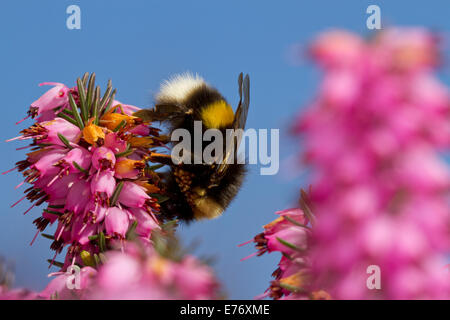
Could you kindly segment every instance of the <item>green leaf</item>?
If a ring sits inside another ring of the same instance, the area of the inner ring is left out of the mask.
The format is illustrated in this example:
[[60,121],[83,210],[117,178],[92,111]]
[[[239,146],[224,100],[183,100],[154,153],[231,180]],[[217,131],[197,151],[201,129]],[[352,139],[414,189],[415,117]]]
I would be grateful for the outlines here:
[[107,105],[103,112],[103,114],[106,114],[108,112],[112,105],[117,91],[116,90],[115,88],[111,95],[111,97],[110,97]]
[[[87,109],[88,111],[91,110],[91,107],[94,94],[95,82],[95,73],[92,73],[90,76],[88,85],[87,94],[87,99],[86,97],[87,105]],[[91,115],[88,116],[91,117]]]
[[67,148],[72,149],[74,148],[70,145],[70,143],[66,137],[59,133],[57,133],[57,135],[61,142],[63,142],[63,143]]
[[62,216],[63,214],[63,213],[56,211],[46,209],[42,210],[47,213],[52,214],[59,216]]
[[98,255],[99,259],[102,264],[106,263],[107,259],[105,254],[100,252]]
[[297,287],[284,283],[280,282],[279,285],[280,287],[289,291],[295,293],[303,292],[304,290],[304,289]]
[[75,125],[78,126],[78,125],[77,121],[62,112],[61,112],[56,115],[61,118],[62,118]]
[[292,218],[288,216],[283,216],[284,220],[285,219],[291,223],[297,226],[309,229],[310,228],[306,225],[302,224],[298,222]]
[[88,78],[89,76],[89,72],[85,72],[83,76],[82,77],[82,82],[84,87],[86,87]]
[[158,164],[156,165],[149,166],[145,169],[147,170],[152,171],[154,171],[160,168],[166,166],[163,164]]
[[52,261],[51,259],[47,259],[47,262],[55,266],[62,268],[64,265],[64,263],[57,261]]
[[93,255],[95,261],[95,265],[97,266],[100,265],[100,260],[98,255],[96,254]]
[[304,250],[287,241],[282,239],[278,237],[275,238],[282,244],[291,249],[298,251],[304,251]]
[[55,239],[53,235],[42,233],[41,232],[41,236],[48,239],[53,240]]
[[78,93],[79,95],[81,114],[81,115],[85,123],[88,119],[88,111],[86,101],[86,90],[83,84],[83,82],[79,77],[77,80]]
[[78,169],[79,171],[84,173],[88,173],[88,171],[80,166],[76,161],[71,162],[73,163],[74,167]]
[[99,236],[97,235],[92,235],[87,238],[92,241],[93,241],[97,240]]
[[94,119],[94,124],[98,125],[99,120],[98,111],[100,95],[100,88],[98,85],[95,90],[92,106],[92,116]]
[[69,92],[69,103],[72,109],[72,111],[74,115],[75,120],[77,121],[78,125],[79,128],[82,129],[84,128],[84,124],[81,118],[79,113],[78,108],[72,95]]
[[133,152],[134,154],[134,149],[130,149],[130,143],[129,145],[128,143],[127,148],[125,151],[115,154],[116,159],[121,157],[125,157],[132,154]]
[[123,120],[111,131],[116,132],[123,128],[127,123],[127,121],[125,120]]
[[98,238],[100,252],[102,252],[106,251],[106,241],[105,236],[103,232],[100,232],[99,235],[99,240]]
[[137,228],[138,223],[137,221],[133,221],[132,225],[129,228],[126,234],[126,238],[127,240],[131,240],[135,238],[136,234],[135,233],[136,228]]
[[117,200],[123,187],[124,182],[122,181],[120,181],[117,185],[110,199],[110,207],[115,206]]
[[99,107],[100,114],[102,110],[103,110],[107,102],[109,97],[110,97],[112,90],[112,83],[110,79],[108,82],[107,88],[104,94],[102,99],[101,100]]
[[308,196],[306,192],[302,189],[301,189],[300,206],[303,211],[307,217],[310,221],[313,226],[315,223],[315,217],[308,205],[307,202]]
[[47,207],[51,208],[60,209],[65,207],[65,205],[50,205]]

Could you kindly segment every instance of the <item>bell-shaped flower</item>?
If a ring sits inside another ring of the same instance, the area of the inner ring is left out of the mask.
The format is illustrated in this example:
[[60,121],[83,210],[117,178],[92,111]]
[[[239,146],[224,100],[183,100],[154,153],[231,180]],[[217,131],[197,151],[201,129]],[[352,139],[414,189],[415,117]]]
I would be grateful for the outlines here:
[[110,170],[104,170],[94,175],[91,181],[90,185],[92,194],[105,193],[109,198],[112,195],[116,186],[116,182],[114,178],[114,172]]
[[83,180],[79,180],[72,185],[67,196],[66,209],[72,211],[76,214],[82,213],[85,209],[86,206],[90,199],[91,192],[89,183]]
[[47,85],[53,85],[54,87],[42,95],[39,99],[35,101],[31,104],[29,113],[31,114],[33,118],[38,115],[41,115],[43,112],[53,110],[56,108],[66,106],[68,103],[68,93],[70,89],[62,83],[47,82],[45,83],[41,83],[40,86]]
[[123,183],[123,187],[117,200],[122,204],[128,207],[136,208],[140,208],[144,206],[145,202],[151,197],[146,193],[144,188],[132,182],[126,181]]
[[108,209],[107,214],[105,218],[105,226],[107,234],[113,236],[118,236],[123,239],[125,236],[129,226],[129,217],[128,213],[124,210],[116,207],[112,207]]
[[100,170],[105,170],[114,168],[115,162],[116,164],[116,159],[114,153],[111,149],[104,147],[99,147],[94,150],[92,157],[92,164],[95,169]]
[[136,233],[140,236],[144,238],[149,238],[151,234],[152,230],[159,230],[160,226],[150,214],[146,211],[140,208],[130,208],[129,210],[131,213],[135,218],[137,222]]
[[66,146],[61,140],[59,136],[60,135],[64,136],[70,143],[78,143],[81,133],[80,129],[76,126],[62,118],[56,118],[56,119],[49,121],[41,123],[41,124],[46,130],[46,135],[43,139],[39,139],[39,142],[42,143],[57,144],[55,145]]

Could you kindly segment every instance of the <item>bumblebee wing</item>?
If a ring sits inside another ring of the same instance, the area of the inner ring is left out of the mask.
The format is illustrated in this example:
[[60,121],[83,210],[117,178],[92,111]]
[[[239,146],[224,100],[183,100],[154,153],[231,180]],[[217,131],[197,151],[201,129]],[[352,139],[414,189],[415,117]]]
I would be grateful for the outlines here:
[[167,103],[169,104],[164,104],[156,104],[154,109],[145,109],[137,111],[133,115],[142,119],[145,121],[155,122],[153,121],[163,121],[170,120],[171,118],[183,116],[190,111],[184,106],[177,104]]
[[[245,129],[246,120],[247,118],[250,101],[250,82],[249,77],[250,76],[246,75],[242,82],[242,72],[240,76],[239,86],[240,100],[236,113],[233,125],[233,129]],[[242,99],[242,91],[243,93],[243,102]]]
[[[247,118],[250,100],[249,96],[250,92],[250,82],[249,77],[247,74],[244,79],[242,72],[238,78],[239,94],[240,98],[237,110],[236,111],[233,123],[231,128],[235,131],[239,129],[245,129],[246,120]],[[217,166],[215,179],[216,179],[224,174],[229,163],[231,159],[231,155],[235,153],[238,149],[242,138],[242,135],[235,136],[235,139],[228,139],[226,148],[222,163]]]

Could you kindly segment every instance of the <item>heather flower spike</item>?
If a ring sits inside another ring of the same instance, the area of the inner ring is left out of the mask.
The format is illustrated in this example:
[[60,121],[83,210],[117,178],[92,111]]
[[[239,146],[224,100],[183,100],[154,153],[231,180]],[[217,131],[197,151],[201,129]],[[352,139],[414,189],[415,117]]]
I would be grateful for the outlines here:
[[[31,142],[31,150],[26,159],[17,163],[16,168],[25,176],[25,182],[31,184],[22,200],[27,199],[33,203],[30,209],[45,205],[41,217],[34,220],[39,232],[44,232],[51,225],[57,225],[55,233],[45,237],[52,240],[51,247],[58,255],[64,247],[68,248],[62,267],[63,270],[73,263],[82,264],[89,254],[91,263],[99,251],[104,251],[115,246],[118,239],[122,245],[129,227],[137,223],[134,228],[147,243],[151,242],[151,230],[158,228],[159,222],[157,218],[159,207],[156,199],[149,195],[143,185],[153,185],[154,172],[150,168],[148,161],[154,148],[161,146],[161,142],[157,138],[158,130],[151,127],[149,123],[129,114],[139,108],[126,104],[122,104],[114,100],[116,90],[112,88],[112,82],[108,81],[107,88],[103,94],[95,82],[96,75],[93,73],[77,79],[75,86],[71,88],[61,83],[46,83],[42,84],[55,86],[32,104],[29,113],[33,118],[46,114],[47,119],[36,123],[21,131],[22,135],[17,139]],[[129,146],[137,139],[146,139],[146,144]],[[160,188],[153,188],[152,194],[158,193]],[[57,264],[54,258],[50,260],[53,265]]]
[[[280,217],[265,226],[264,231],[253,239],[258,255],[275,251],[283,253],[278,268],[273,274],[275,279],[262,296],[283,299],[450,299],[450,281],[447,267],[450,238],[448,226],[450,211],[449,202],[450,170],[441,154],[448,153],[450,144],[450,91],[433,73],[439,62],[438,48],[435,35],[422,28],[394,28],[384,30],[368,41],[346,31],[333,31],[322,34],[311,45],[311,56],[323,70],[323,79],[317,95],[295,123],[295,134],[302,143],[301,161],[310,168],[310,183],[312,187],[309,192],[301,191],[298,209],[279,212]],[[379,267],[382,284],[380,288],[369,288],[370,267]]]

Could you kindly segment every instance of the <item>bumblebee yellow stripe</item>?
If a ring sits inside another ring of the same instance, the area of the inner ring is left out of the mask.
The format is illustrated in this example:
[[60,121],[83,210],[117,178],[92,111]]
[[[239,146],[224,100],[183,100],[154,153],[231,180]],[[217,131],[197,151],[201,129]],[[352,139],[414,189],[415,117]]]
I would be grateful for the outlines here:
[[219,100],[212,103],[204,107],[201,112],[201,118],[204,125],[208,128],[223,128],[228,126],[232,124],[234,120],[234,113],[232,107],[227,103],[223,100]]

